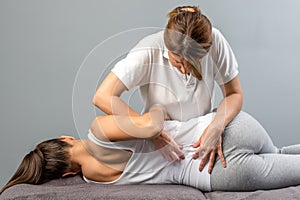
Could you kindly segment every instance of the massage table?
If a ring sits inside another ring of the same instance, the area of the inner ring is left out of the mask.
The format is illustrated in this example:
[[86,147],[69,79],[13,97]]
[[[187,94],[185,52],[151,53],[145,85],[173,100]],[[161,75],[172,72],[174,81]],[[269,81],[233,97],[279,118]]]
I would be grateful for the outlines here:
[[300,185],[296,186],[273,190],[260,190],[249,192],[224,192],[220,191],[208,192],[202,192],[199,190],[192,187],[181,185],[106,185],[90,183],[85,182],[80,175],[75,175],[77,176],[54,180],[40,185],[20,184],[12,187],[3,192],[3,193],[0,197],[1,200],[20,200],[24,199],[29,200],[54,200],[58,199],[65,200],[76,200],[99,199],[127,199],[125,200],[134,199],[159,199],[163,200],[174,199],[182,199],[187,200],[191,199],[206,200],[208,199],[213,200],[266,200],[300,200]]

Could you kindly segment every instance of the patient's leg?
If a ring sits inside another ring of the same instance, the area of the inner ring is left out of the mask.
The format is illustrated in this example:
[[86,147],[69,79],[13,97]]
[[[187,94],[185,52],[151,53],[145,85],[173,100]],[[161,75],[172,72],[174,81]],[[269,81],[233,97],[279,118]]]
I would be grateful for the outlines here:
[[300,144],[298,144],[296,145],[286,146],[281,148],[280,151],[281,154],[300,154]]
[[227,168],[222,168],[221,164],[218,164],[213,170],[211,177],[211,184],[212,190],[235,191],[250,191],[262,189],[276,189],[296,185],[300,185],[300,169],[299,165],[300,161],[300,155],[271,154],[252,154],[240,153],[228,157],[227,162]]
[[245,153],[256,153],[254,154],[263,153],[279,153],[280,151],[273,143],[270,137],[266,131],[259,122],[247,113],[241,111],[227,126],[224,131],[223,136],[223,153],[227,154],[238,153],[236,152]]
[[[223,151],[227,164],[227,168],[224,169],[221,164],[219,158],[216,162],[215,166],[211,175],[211,185],[213,190],[221,190],[248,191],[260,189],[272,189],[290,186],[300,184],[300,168],[298,164],[300,161],[300,155],[288,155],[280,154],[280,150],[272,144],[273,143],[265,130],[254,118],[243,112],[241,112],[226,128],[223,137]],[[299,152],[299,145],[281,148],[282,153]]]

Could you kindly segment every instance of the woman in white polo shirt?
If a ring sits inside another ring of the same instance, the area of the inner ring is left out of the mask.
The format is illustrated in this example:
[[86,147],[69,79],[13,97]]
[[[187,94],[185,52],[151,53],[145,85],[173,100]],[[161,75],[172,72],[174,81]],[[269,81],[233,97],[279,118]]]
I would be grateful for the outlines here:
[[[143,112],[149,111],[150,107],[155,104],[160,104],[164,106],[170,118],[174,120],[185,121],[198,116],[202,116],[212,111],[212,98],[215,80],[220,87],[224,97],[219,105],[214,119],[193,147],[198,149],[194,155],[194,159],[198,158],[203,151],[199,168],[200,172],[209,161],[208,172],[211,173],[216,158],[216,154],[220,157],[223,167],[227,166],[222,150],[222,134],[226,126],[241,110],[243,98],[238,76],[238,66],[234,55],[229,45],[221,33],[213,27],[208,19],[197,7],[191,6],[176,7],[168,14],[169,20],[165,30],[148,36],[141,40],[128,54],[124,59],[118,62],[99,87],[94,96],[93,103],[107,114],[124,115],[139,115],[122,100],[119,96],[126,90],[139,86],[144,106]],[[160,135],[152,140],[156,148],[160,150],[164,157],[168,160],[176,160],[183,159],[184,155],[180,148],[165,130]]]

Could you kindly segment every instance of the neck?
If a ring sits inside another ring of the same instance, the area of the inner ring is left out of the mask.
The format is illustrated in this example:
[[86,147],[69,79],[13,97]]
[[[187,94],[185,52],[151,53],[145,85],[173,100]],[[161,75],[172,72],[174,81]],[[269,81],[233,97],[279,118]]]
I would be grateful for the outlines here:
[[74,143],[70,150],[70,159],[73,164],[76,165],[81,168],[83,162],[89,155],[86,149],[85,148],[82,140],[79,140],[75,142]]

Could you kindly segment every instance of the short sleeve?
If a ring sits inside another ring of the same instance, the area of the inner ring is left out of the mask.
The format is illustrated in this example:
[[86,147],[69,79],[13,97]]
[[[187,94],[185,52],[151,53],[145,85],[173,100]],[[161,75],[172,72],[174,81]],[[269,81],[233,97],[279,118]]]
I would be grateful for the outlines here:
[[220,85],[222,85],[230,81],[235,77],[238,75],[238,66],[237,61],[233,52],[230,46],[220,31],[214,28],[213,31],[213,41],[214,43],[211,49],[211,52],[214,63],[214,78],[216,82]]
[[142,40],[131,50],[125,58],[121,60],[117,63],[116,64],[112,70],[112,71],[122,82],[127,88],[129,90],[135,87],[136,86],[141,86],[149,82],[150,78],[151,66],[151,47],[148,46],[144,44],[143,40]]

